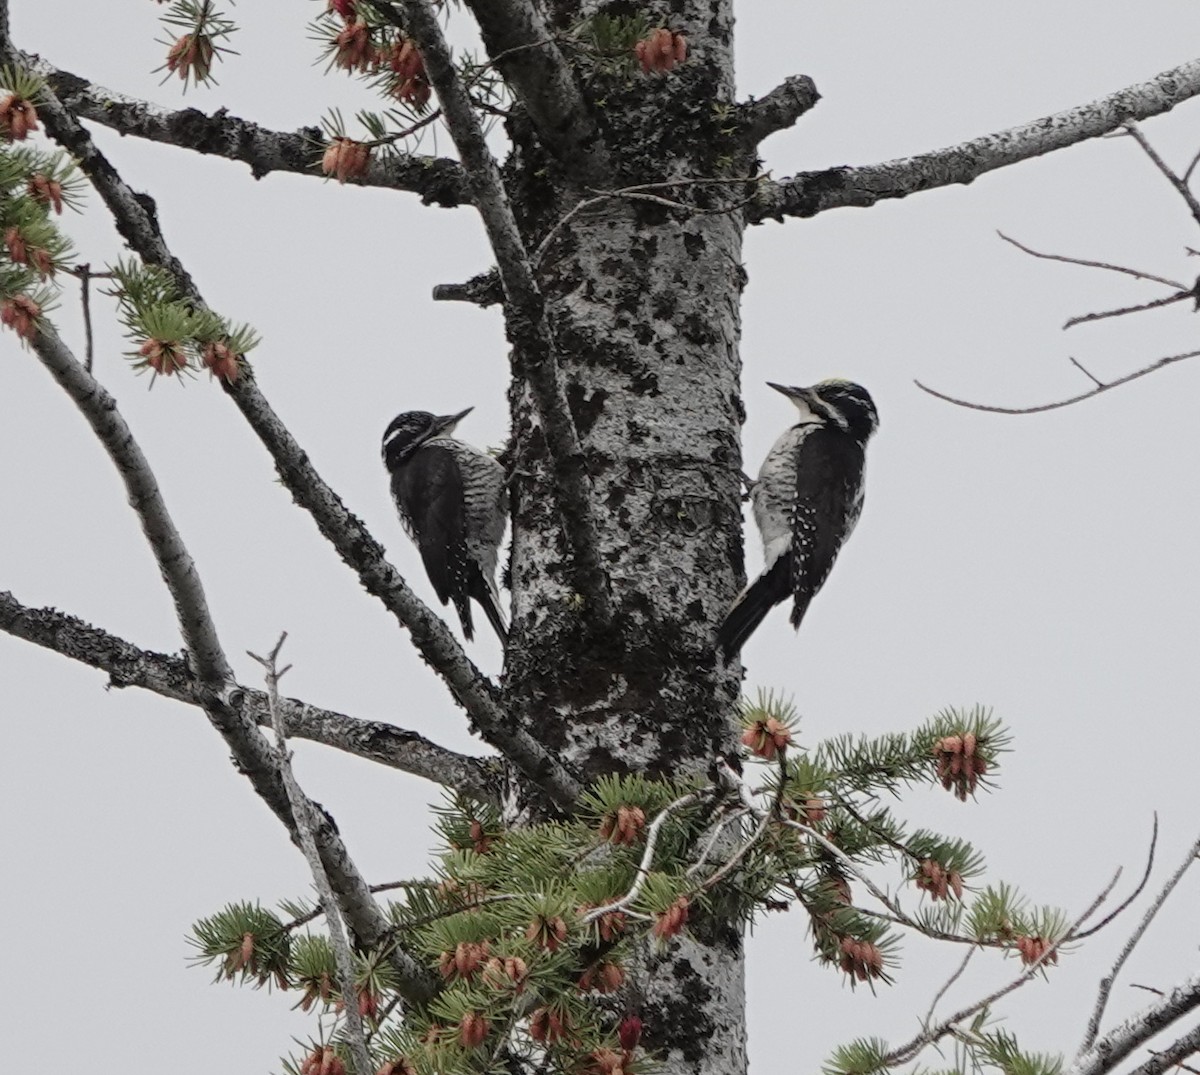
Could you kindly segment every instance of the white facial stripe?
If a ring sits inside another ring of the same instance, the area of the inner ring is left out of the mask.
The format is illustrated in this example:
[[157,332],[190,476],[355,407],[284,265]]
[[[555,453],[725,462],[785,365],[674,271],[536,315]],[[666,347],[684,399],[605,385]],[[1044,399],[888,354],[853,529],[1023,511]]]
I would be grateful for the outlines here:
[[393,440],[404,432],[403,428],[398,428],[393,430],[384,437],[382,446],[385,451]]
[[817,396],[815,403],[815,408],[822,417],[827,421],[836,424],[841,430],[848,430],[848,423],[845,418],[837,408],[831,406]]
[[823,416],[819,413],[814,411],[807,400],[800,397],[788,396],[796,407],[798,412],[798,424],[802,425],[821,424],[824,420]]

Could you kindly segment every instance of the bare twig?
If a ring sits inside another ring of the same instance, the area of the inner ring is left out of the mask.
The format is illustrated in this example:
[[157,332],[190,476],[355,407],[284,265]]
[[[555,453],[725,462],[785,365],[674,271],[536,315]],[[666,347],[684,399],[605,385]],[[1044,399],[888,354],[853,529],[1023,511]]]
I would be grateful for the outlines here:
[[1153,1051],[1150,1059],[1131,1071],[1128,1075],[1160,1075],[1171,1068],[1179,1068],[1195,1075],[1198,1069],[1181,1063],[1182,1060],[1200,1051],[1200,1024],[1190,1032],[1163,1050]]
[[587,614],[599,628],[612,622],[612,606],[606,574],[600,559],[598,533],[591,497],[591,483],[558,368],[555,342],[545,315],[544,304],[499,173],[453,62],[439,23],[427,0],[402,0],[409,31],[419,43],[431,83],[435,89],[460,156],[496,258],[506,298],[506,322],[518,355],[518,373],[528,381],[553,467],[556,499],[574,560],[575,586],[587,603]]
[[1078,369],[1086,375],[1098,388],[1103,387],[1104,383],[1093,374],[1076,359],[1072,356],[1068,356],[1068,360]]
[[750,835],[729,857],[725,862],[700,884],[699,890],[705,891],[715,886],[733,870],[747,853],[764,837],[773,821],[776,820],[776,809],[763,812],[758,824]]
[[1063,944],[1067,943],[1083,924],[1098,908],[1111,892],[1119,876],[1119,870],[1117,874],[1060,938],[1049,943],[1039,956],[1025,967],[1020,975],[980,1000],[961,1009],[935,1026],[927,1028],[907,1043],[889,1052],[884,1060],[885,1067],[907,1063],[913,1059],[924,1049],[952,1032],[965,1020],[990,1007],[996,1002],[1030,981],[1047,963]]
[[285,631],[266,659],[248,651],[249,656],[263,667],[267,689],[269,715],[274,734],[280,772],[292,811],[299,843],[312,875],[325,916],[327,928],[337,967],[349,1048],[356,1071],[366,1073],[372,1070],[355,988],[354,959],[349,946],[346,927],[317,847],[314,832],[314,808],[297,783],[291,763],[284,723],[279,704],[278,682],[291,666],[278,669],[278,656],[288,635]]
[[1075,316],[1067,320],[1063,326],[1064,330],[1077,325],[1163,307],[1171,304],[1190,299],[1195,300],[1197,296],[1197,289],[1192,289],[1144,303],[1110,310]]
[[1075,935],[1073,941],[1083,940],[1101,931],[1121,914],[1141,895],[1149,881],[1155,860],[1158,836],[1158,819],[1155,813],[1152,829],[1152,834],[1145,867],[1141,878],[1131,893],[1115,908],[1095,925]]
[[641,860],[637,868],[637,875],[630,889],[622,896],[613,902],[594,908],[580,918],[581,924],[586,925],[608,914],[625,910],[633,904],[640,895],[650,873],[654,855],[662,828],[673,813],[700,800],[702,796],[700,792],[693,792],[676,799],[661,810],[651,822],[647,829],[646,844]]
[[741,186],[755,187],[766,179],[759,177],[741,179],[699,180],[672,180],[634,185],[612,190],[591,189],[592,196],[579,201],[552,226],[542,239],[531,258],[534,267],[539,266],[552,241],[570,221],[589,209],[613,199],[639,200],[651,202],[673,209],[700,215],[721,215],[739,211],[754,201],[754,194],[727,206],[714,208],[695,206],[653,193],[657,191],[678,189],[682,187]]
[[1187,285],[1174,280],[1132,268],[1089,259],[1083,259],[1037,251],[997,230],[998,237],[1022,251],[1036,258],[1101,269],[1131,276],[1135,278],[1160,283],[1178,290],[1187,290]]
[[[288,735],[325,745],[435,782],[477,800],[499,806],[502,783],[499,766],[494,759],[462,755],[431,742],[413,731],[380,721],[357,718],[294,699],[280,698]],[[146,650],[56,609],[25,607],[8,592],[0,592],[0,631],[22,639],[109,674],[109,688],[137,687],[186,704],[202,706],[206,700],[184,658]],[[270,724],[265,692],[234,684],[228,699],[231,710],[260,726]]]
[[1127,1056],[1168,1026],[1200,1006],[1200,973],[1177,985],[1162,999],[1128,1018],[1113,1030],[1097,1039],[1093,1045],[1076,1058],[1064,1075],[1102,1075],[1113,1070]]
[[433,124],[441,118],[441,109],[434,109],[422,116],[416,121],[407,127],[401,130],[371,141],[362,143],[370,148],[375,148],[392,145]]
[[1200,855],[1200,838],[1190,846],[1183,861],[1167,881],[1120,952],[1109,974],[1101,980],[1095,1005],[1089,1019],[1083,1040],[1076,1055],[1077,1059],[1093,1046],[1099,1033],[1100,1025],[1113,985],[1125,963],[1180,880]]
[[94,358],[94,343],[93,328],[90,310],[90,281],[91,277],[90,264],[85,263],[78,266],[76,271],[81,283],[81,301],[85,332],[85,358],[84,367],[88,373],[92,373]]
[[747,808],[741,807],[733,811],[716,823],[695,862],[686,871],[686,876],[691,877],[700,871],[706,864],[714,848],[727,826],[746,816],[750,812]]
[[951,396],[929,387],[919,380],[913,381],[919,388],[934,397],[961,407],[991,413],[1015,415],[1041,413],[1073,405],[1140,378],[1172,364],[1200,355],[1200,351],[1193,351],[1162,358],[1151,364],[1122,377],[1106,382],[1087,392],[1050,403],[1016,408],[977,403]]
[[985,173],[1102,135],[1133,119],[1143,119],[1166,112],[1183,101],[1200,94],[1200,60],[1193,60],[1095,101],[1018,126],[921,155],[857,167],[838,167],[802,174],[764,186],[758,201],[747,212],[748,221],[756,222],[787,217],[809,217],[830,209],[852,206],[870,206],[883,199],[902,198],[918,192],[954,184],[969,183]]
[[732,872],[745,855],[765,836],[772,822],[780,820],[783,816],[781,808],[787,784],[787,755],[785,749],[777,755],[777,782],[769,809],[763,812],[758,824],[751,834],[718,869],[699,886],[699,891],[706,891],[712,888]]
[[956,969],[941,986],[931,1001],[929,1008],[922,1022],[922,1026],[929,1027],[933,1022],[934,1015],[938,1005],[954,984],[964,973],[973,957],[980,949],[979,945],[970,947]]
[[1177,191],[1185,201],[1194,219],[1200,224],[1200,203],[1192,193],[1185,180],[1171,169],[1150,143],[1134,120],[1129,120],[1122,125],[1131,137],[1138,143],[1149,158]]

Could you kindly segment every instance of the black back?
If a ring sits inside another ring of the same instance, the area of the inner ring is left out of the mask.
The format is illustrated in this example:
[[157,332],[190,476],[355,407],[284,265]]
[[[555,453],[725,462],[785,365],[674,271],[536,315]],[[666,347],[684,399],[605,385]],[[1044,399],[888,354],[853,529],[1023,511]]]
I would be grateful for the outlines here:
[[797,468],[797,497],[793,523],[792,589],[796,599],[790,622],[798,626],[812,598],[824,583],[860,509],[865,459],[865,443],[852,434],[830,425],[815,428],[806,435],[798,451]]
[[[428,576],[440,601],[445,604],[452,600],[462,622],[465,637],[469,640],[474,636],[468,597],[472,568],[467,548],[462,474],[452,452],[435,444],[418,445],[405,459],[403,445],[395,451],[402,459],[391,469],[391,490],[403,521],[417,545]],[[385,449],[385,462],[392,446],[397,444],[397,437]]]

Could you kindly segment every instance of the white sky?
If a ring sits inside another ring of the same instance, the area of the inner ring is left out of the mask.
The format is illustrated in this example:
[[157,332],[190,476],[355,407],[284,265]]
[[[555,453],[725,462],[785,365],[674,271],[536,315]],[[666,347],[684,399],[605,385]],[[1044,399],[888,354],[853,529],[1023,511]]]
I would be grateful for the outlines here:
[[[991,704],[1016,733],[999,792],[966,807],[941,794],[912,796],[908,817],[977,840],[997,878],[1077,913],[1124,864],[1123,894],[1140,871],[1154,810],[1163,824],[1158,878],[1173,868],[1199,827],[1198,506],[1200,363],[1182,364],[1075,408],[1031,418],[958,410],[919,393],[912,378],[976,400],[1016,404],[1046,402],[1087,388],[1069,353],[1106,378],[1196,344],[1188,305],[1059,333],[1067,316],[1156,297],[1158,286],[1030,259],[997,240],[996,227],[1040,249],[1126,263],[1187,281],[1200,267],[1183,249],[1200,239],[1183,203],[1128,139],[1097,141],[945,191],[750,231],[745,319],[746,468],[754,469],[790,413],[764,380],[803,383],[840,373],[868,385],[881,411],[861,525],[796,639],[778,611],[745,650],[751,682],[795,693],[807,743],[837,732],[906,730],[945,705]],[[312,1022],[289,1011],[294,997],[236,991],[185,965],[189,924],[229,901],[305,894],[306,867],[197,711],[135,692],[105,692],[103,675],[0,635],[0,839],[6,1059],[16,1071],[74,1062],[132,1073],[266,1072]],[[265,335],[254,357],[263,389],[326,476],[431,600],[418,560],[395,523],[377,453],[378,433],[398,410],[477,408],[460,432],[481,445],[503,440],[506,360],[498,312],[429,302],[433,284],[464,279],[491,264],[474,213],[422,208],[412,195],[347,189],[292,175],[252,182],[244,166],[99,134],[128,180],[153,192],[167,236],[213,306]],[[1190,0],[1077,1],[744,3],[738,27],[742,95],[764,93],[789,73],[812,74],[825,98],[814,112],[764,147],[773,174],[919,153],[1083,102],[1193,57],[1200,12]],[[257,677],[244,649],[264,650],[287,628],[288,692],[363,717],[393,720],[457,749],[474,749],[460,714],[379,605],[365,594],[276,482],[268,459],[229,402],[206,380],[147,388],[127,370],[107,300],[97,300],[98,369],[155,465],[169,505],[199,564],[227,651],[247,682]],[[0,337],[0,585],[31,605],[55,605],[155,650],[179,649],[169,601],[114,471],[69,401],[8,333]],[[148,73],[162,61],[153,5],[13,0],[17,44],[111,87],[172,104],[219,107],[283,130],[368,103],[345,77],[322,79],[303,26],[317,4],[240,4],[236,56],[216,89],[180,94]],[[750,1055],[758,1071],[812,1071],[835,1045],[859,1034],[906,1039],[960,952],[909,942],[897,988],[853,993],[811,962],[800,913],[765,922],[750,945]],[[379,882],[420,872],[430,840],[422,808],[428,785],[320,747],[296,745],[301,782],[332,811],[362,869]],[[1005,1008],[1027,1047],[1074,1050],[1098,980],[1135,921],[1126,917]],[[1189,878],[1114,994],[1114,1016],[1146,1001],[1131,981],[1162,988],[1196,969],[1198,881]],[[1200,145],[1200,103],[1144,126],[1168,160],[1183,168]],[[87,218],[69,220],[84,260],[111,261],[120,249],[94,198]],[[1015,964],[985,957],[947,1003],[966,1001],[1015,973]],[[81,343],[70,281],[59,324]],[[499,651],[485,633],[471,652],[495,670]]]

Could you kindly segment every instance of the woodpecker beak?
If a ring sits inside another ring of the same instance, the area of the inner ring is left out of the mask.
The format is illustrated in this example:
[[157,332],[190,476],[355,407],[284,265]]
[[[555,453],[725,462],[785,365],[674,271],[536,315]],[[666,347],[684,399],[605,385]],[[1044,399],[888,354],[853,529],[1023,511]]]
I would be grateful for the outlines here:
[[802,419],[811,418],[819,420],[823,417],[821,411],[814,408],[815,397],[812,389],[807,387],[787,386],[770,382],[766,382],[770,387],[789,398],[796,406]]
[[439,435],[452,432],[460,421],[470,413],[475,408],[469,407],[464,410],[454,415],[441,416],[435,419],[433,435]]
[[807,388],[792,386],[787,386],[770,382],[766,382],[768,386],[795,401],[799,400],[807,402],[809,398],[809,391]]

